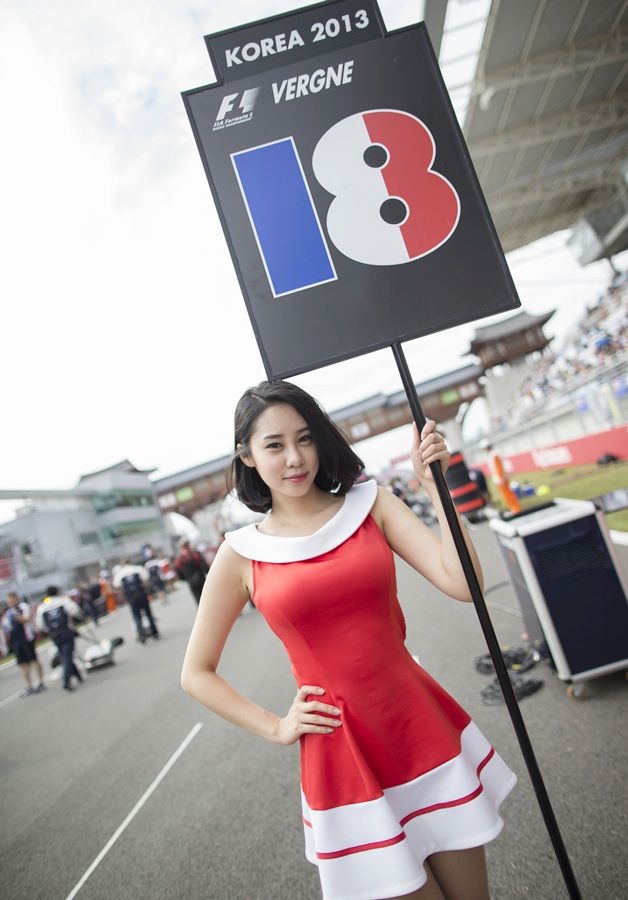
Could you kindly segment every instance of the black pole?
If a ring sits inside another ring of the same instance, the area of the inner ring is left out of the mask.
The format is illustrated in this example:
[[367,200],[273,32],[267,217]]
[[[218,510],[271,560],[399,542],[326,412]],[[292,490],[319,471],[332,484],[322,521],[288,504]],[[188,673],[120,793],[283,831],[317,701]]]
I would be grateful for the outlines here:
[[[495,633],[451,497],[440,465],[432,465],[432,472],[436,486],[481,625],[504,697],[554,850],[571,900],[582,900],[580,891],[543,780],[510,680]],[[413,417],[420,434],[426,421],[401,345],[393,342],[392,349]]]

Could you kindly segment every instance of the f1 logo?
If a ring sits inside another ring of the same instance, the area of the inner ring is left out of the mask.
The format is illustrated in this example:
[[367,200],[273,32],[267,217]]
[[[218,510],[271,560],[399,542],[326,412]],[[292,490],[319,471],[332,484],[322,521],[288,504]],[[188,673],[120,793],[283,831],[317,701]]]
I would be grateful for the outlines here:
[[[254,108],[260,88],[253,88],[242,91],[242,96],[238,107],[242,115],[252,112]],[[234,104],[240,93],[226,94],[223,98],[215,120],[217,122],[223,120],[230,111],[234,110]]]
[[[451,237],[461,216],[458,194],[447,178],[432,169],[436,150],[433,136],[425,124],[415,116],[399,110],[377,109],[351,115],[336,123],[323,134],[313,150],[312,167],[318,181],[333,197],[326,220],[328,235],[337,250],[354,261],[367,265],[384,266],[406,264],[435,251]],[[234,168],[274,297],[312,287],[337,277],[293,138],[287,138],[232,154]]]

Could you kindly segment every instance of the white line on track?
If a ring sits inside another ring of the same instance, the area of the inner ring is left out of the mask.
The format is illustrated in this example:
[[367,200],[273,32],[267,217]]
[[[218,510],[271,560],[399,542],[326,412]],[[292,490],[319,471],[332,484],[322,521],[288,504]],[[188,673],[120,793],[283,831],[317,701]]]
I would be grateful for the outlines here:
[[18,691],[0,701],[0,708],[8,704],[16,699],[20,697],[21,691]]
[[197,723],[174,753],[148,788],[105,845],[81,878],[64,900],[73,900],[85,883],[130,823],[152,794],[174,764],[201,729],[203,723]]
[[[16,692],[9,696],[0,700],[0,709],[19,698],[22,697],[22,689]],[[44,687],[48,687],[48,682],[52,682],[60,679],[60,675],[56,677],[53,675],[49,675],[43,679]]]

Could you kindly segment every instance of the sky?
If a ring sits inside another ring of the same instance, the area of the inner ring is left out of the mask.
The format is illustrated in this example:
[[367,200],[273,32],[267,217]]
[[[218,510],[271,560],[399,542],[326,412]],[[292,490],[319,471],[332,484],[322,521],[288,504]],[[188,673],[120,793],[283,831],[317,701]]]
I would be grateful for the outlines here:
[[[214,81],[202,35],[303,6],[296,0],[145,0],[2,0],[0,7],[0,107],[3,112],[3,138],[0,142],[0,292],[4,323],[0,362],[4,430],[0,448],[0,489],[69,488],[84,474],[127,458],[139,468],[154,468],[162,476],[230,452],[233,408],[244,389],[266,377],[179,92]],[[557,309],[547,331],[561,339],[610,279],[605,261],[581,269],[566,246],[564,232],[508,256],[524,309],[535,314]],[[401,387],[391,351],[385,350],[293,378],[331,410],[375,393],[395,391]],[[472,361],[465,355],[474,329],[473,323],[406,343],[405,350],[415,381],[422,381]],[[361,444],[360,451],[371,471],[406,449],[407,431]],[[388,28],[415,23],[421,5],[415,0],[379,0]],[[0,503],[0,521],[7,518],[8,505]]]

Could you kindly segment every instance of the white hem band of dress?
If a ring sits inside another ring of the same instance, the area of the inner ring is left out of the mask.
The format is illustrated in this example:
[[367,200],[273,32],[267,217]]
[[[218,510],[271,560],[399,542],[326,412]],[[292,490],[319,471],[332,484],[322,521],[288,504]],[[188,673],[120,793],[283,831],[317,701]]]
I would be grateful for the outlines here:
[[274,536],[260,532],[255,523],[225,534],[225,540],[237,553],[246,558],[260,562],[279,563],[295,562],[310,559],[331,551],[350,537],[355,532],[368,516],[377,496],[377,484],[373,479],[353,486],[345,495],[343,505],[333,517],[313,534],[299,537]]
[[318,866],[325,900],[369,900],[403,895],[421,887],[427,878],[422,862],[432,853],[480,846],[496,837],[504,825],[497,811],[502,801],[514,786],[516,778],[474,723],[470,722],[461,734],[461,754],[410,782],[382,790],[384,795],[374,800],[323,810],[310,810],[302,793],[302,804],[307,859]]

